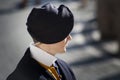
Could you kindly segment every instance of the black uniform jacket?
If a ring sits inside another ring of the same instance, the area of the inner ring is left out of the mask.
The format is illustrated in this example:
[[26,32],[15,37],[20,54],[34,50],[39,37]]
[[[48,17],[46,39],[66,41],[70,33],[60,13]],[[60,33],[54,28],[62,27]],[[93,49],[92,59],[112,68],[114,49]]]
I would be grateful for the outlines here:
[[[40,65],[40,64],[31,57],[30,49],[28,48],[25,54],[19,63],[14,71],[8,76],[6,80],[55,80],[53,76],[44,68],[41,66]],[[67,64],[63,61],[59,59],[56,60],[58,61],[56,61],[62,76],[62,80],[76,80],[74,75],[73,73]]]

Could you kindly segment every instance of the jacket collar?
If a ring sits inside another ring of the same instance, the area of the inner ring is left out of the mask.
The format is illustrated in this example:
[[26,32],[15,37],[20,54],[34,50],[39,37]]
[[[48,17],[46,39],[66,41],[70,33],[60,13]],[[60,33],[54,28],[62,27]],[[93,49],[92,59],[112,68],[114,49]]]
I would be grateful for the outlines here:
[[[25,53],[25,54],[19,63],[17,69],[18,69],[22,72],[24,72],[22,73],[26,75],[24,76],[29,76],[30,79],[28,80],[38,80],[40,76],[40,75],[45,76],[47,77],[45,78],[50,78],[50,80],[55,80],[53,76],[51,76],[53,75],[49,73],[44,67],[40,66],[40,65],[37,61],[32,58],[30,52],[30,48],[28,48]],[[70,80],[65,77],[65,76],[69,76],[67,72],[67,68],[64,67],[64,65],[63,61],[60,60],[60,59],[56,59],[58,60],[56,61],[58,66],[60,70],[64,80]]]
[[37,61],[32,58],[30,53],[30,49],[28,48],[26,52],[25,53],[25,54],[18,65],[18,68],[16,69],[18,69],[22,72],[24,72],[22,73],[26,75],[24,76],[29,76],[30,78],[30,80],[38,80],[40,76],[40,75],[48,77],[52,80],[54,80],[53,76],[44,68],[41,66],[40,65]]

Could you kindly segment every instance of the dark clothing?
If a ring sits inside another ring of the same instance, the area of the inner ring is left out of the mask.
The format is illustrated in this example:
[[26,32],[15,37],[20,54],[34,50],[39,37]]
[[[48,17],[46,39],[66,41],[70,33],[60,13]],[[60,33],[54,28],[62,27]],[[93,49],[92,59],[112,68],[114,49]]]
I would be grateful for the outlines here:
[[[25,54],[19,63],[17,67],[14,72],[9,75],[7,79],[8,80],[55,80],[54,78],[46,69],[41,66],[40,65],[40,64],[31,57],[30,49],[28,48]],[[67,64],[63,61],[59,59],[56,60],[58,61],[56,61],[62,76],[62,80],[76,80],[74,75],[73,73]]]
[[119,10],[120,6],[120,0],[97,0],[97,11],[98,23],[98,27],[101,33],[101,36],[103,40],[117,40],[118,42],[119,47],[118,50],[116,57],[120,56],[120,8]]
[[107,37],[108,36],[109,38],[109,36],[113,38],[120,38],[120,34],[119,36],[120,32],[119,33],[120,29],[120,9],[119,11],[120,4],[120,0],[97,0],[97,11],[98,25],[99,28],[102,36],[106,36]]

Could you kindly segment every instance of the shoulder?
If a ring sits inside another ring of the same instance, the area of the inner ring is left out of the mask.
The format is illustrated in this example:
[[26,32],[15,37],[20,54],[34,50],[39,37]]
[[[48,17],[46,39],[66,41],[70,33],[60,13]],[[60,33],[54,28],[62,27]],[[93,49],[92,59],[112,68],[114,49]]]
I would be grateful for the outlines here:
[[19,80],[21,79],[16,79],[19,73],[18,72],[17,74],[15,69],[7,78],[6,80]]
[[[24,67],[25,65],[24,64],[26,62],[26,59],[24,59],[24,56],[26,56],[24,55],[19,62],[19,63],[17,63],[16,68],[8,75],[8,77],[6,78],[6,80],[23,80],[21,78],[25,73],[24,73],[25,71],[24,71]],[[27,52],[28,53],[29,50],[27,49],[25,53]],[[24,72],[23,71],[24,71]]]
[[63,72],[68,73],[65,75],[68,75],[70,79],[68,80],[76,80],[75,76],[72,70],[68,64],[64,61],[60,59],[57,59],[57,61],[58,65],[62,68]]
[[67,67],[69,68],[70,66],[64,61],[60,59],[57,59],[57,62],[62,65],[62,66]]
[[64,61],[60,59],[57,59],[58,64],[60,65],[66,70],[72,74],[73,74],[73,73],[72,69],[71,69],[69,64],[68,64]]

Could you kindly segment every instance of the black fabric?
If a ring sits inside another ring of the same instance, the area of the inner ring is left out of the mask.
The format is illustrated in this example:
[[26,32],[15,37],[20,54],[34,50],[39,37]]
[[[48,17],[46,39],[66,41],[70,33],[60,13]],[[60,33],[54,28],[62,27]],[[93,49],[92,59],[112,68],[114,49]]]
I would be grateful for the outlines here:
[[28,32],[29,32],[32,37],[41,42],[44,43],[48,44],[60,42],[61,41],[67,37],[73,28],[74,22],[73,14],[72,13],[69,8],[64,5],[61,5],[57,8],[51,4],[49,3],[47,4],[46,4],[39,8],[33,8],[28,17],[26,25],[27,25]]
[[[28,48],[25,54],[19,63],[14,71],[10,74],[6,80],[55,80],[51,74],[45,69],[36,62],[38,61],[35,61],[32,57],[31,59],[30,53],[30,49]],[[74,75],[73,73],[67,64],[63,61],[59,59],[56,61],[62,76],[62,80],[76,80]]]

